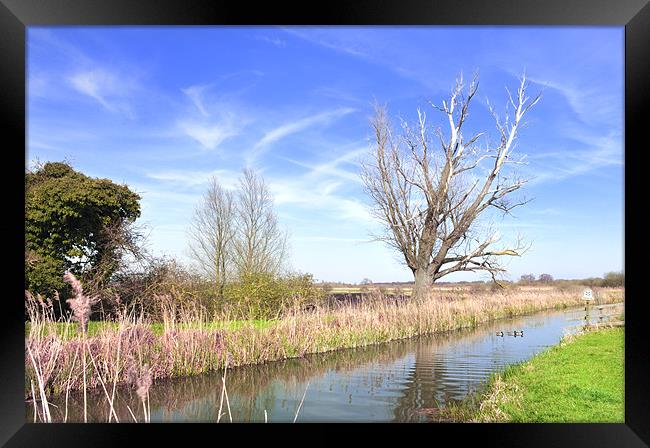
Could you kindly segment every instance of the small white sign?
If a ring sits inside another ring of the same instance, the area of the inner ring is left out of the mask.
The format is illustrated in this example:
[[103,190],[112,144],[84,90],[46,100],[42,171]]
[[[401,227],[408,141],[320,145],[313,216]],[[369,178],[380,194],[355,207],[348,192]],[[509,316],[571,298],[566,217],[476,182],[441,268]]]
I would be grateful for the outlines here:
[[585,289],[583,292],[583,300],[588,301],[594,300],[593,299],[593,291],[590,289]]

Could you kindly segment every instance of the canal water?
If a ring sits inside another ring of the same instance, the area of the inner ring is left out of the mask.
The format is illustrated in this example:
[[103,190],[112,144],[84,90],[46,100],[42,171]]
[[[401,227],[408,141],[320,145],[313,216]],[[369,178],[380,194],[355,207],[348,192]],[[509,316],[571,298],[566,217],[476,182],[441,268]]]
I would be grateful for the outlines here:
[[[576,331],[585,321],[585,308],[543,312],[531,315],[494,321],[474,329],[431,335],[355,349],[349,349],[260,365],[228,369],[226,379],[227,400],[223,398],[221,422],[294,422],[372,422],[424,422],[432,420],[437,411],[448,403],[461,400],[469,393],[485,384],[489,376],[510,364],[520,362],[559,342],[563,335]],[[155,422],[217,422],[222,393],[222,372],[191,377],[155,381],[150,390],[150,421]],[[132,389],[120,388],[115,406],[120,422],[142,421],[142,404]],[[108,422],[108,404],[101,388],[88,396],[88,421]],[[83,398],[81,394],[70,394],[68,406],[68,422],[83,422]],[[65,397],[54,397],[51,410],[53,421],[63,421]],[[619,315],[623,309],[622,304],[602,311],[603,315]],[[591,320],[598,323],[600,310],[591,311]],[[33,419],[33,407],[27,405],[27,421]],[[508,336],[514,330],[523,331],[523,336]],[[504,337],[496,335],[503,330]]]

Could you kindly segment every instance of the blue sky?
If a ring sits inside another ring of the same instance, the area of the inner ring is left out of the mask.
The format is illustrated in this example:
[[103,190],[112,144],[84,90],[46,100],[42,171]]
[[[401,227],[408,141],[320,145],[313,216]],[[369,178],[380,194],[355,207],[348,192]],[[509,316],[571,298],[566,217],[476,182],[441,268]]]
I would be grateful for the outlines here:
[[[524,256],[507,260],[508,278],[517,279],[523,273],[548,273],[557,278],[581,278],[623,269],[624,231],[623,73],[623,27],[99,27],[28,28],[28,118],[26,163],[66,159],[85,174],[127,184],[142,196],[142,222],[148,226],[151,250],[187,261],[186,229],[210,176],[215,174],[224,186],[233,188],[243,167],[259,169],[271,189],[281,223],[289,232],[293,267],[325,281],[411,281],[411,274],[392,250],[370,239],[380,228],[370,215],[358,172],[360,159],[369,151],[371,134],[369,123],[374,100],[387,104],[391,115],[412,119],[418,106],[427,112],[430,121],[443,119],[427,103],[440,103],[449,93],[459,72],[468,77],[478,69],[481,85],[467,125],[496,139],[496,131],[486,106],[486,98],[501,111],[507,98],[505,87],[514,88],[525,70],[532,94],[543,89],[542,101],[531,111],[515,152],[527,155],[528,165],[521,167],[522,174],[534,178],[522,192],[534,200],[505,219],[495,219],[505,244],[520,234],[533,246]],[[484,275],[461,273],[444,278],[449,281],[486,279]]]

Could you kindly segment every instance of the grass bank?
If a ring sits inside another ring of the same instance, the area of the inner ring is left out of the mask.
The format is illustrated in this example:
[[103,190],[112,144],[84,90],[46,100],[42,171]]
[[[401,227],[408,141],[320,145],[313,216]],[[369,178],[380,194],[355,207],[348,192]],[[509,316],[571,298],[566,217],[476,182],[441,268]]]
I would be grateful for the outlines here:
[[[36,304],[31,312],[30,325],[26,335],[25,367],[26,371],[25,396],[52,394],[101,386],[106,393],[117,384],[143,382],[142,378],[157,378],[192,375],[233,366],[262,363],[344,348],[351,348],[432,333],[476,326],[486,321],[530,313],[546,309],[558,309],[581,305],[581,288],[532,291],[511,288],[497,293],[464,291],[457,293],[434,293],[427,300],[406,302],[397,304],[379,295],[371,295],[360,305],[306,312],[298,311],[272,322],[239,321],[232,323],[206,321],[202,315],[185,314],[183,318],[167,316],[162,323],[153,323],[141,316],[124,315],[109,323],[103,323],[83,337],[70,323],[57,322]],[[622,302],[624,293],[622,289],[604,289],[599,292],[602,303]]]
[[[245,320],[237,319],[235,320],[223,320],[204,322],[200,321],[190,322],[180,322],[176,325],[178,329],[199,329],[207,331],[214,330],[233,330],[248,326],[261,329],[274,325],[277,321],[260,319],[253,319]],[[77,322],[54,322],[41,328],[43,335],[54,334],[61,338],[68,340],[81,336]],[[117,331],[120,325],[120,321],[90,321],[88,324],[87,337],[93,337],[98,336],[104,331]],[[155,336],[163,336],[165,329],[165,322],[150,322],[147,325]],[[32,330],[31,322],[26,322],[25,333],[26,338],[28,338]]]
[[577,423],[582,422],[624,422],[624,327],[602,329],[564,338],[561,343],[537,355],[526,362],[511,366],[502,373],[492,376],[485,392],[473,395],[459,405],[452,405],[446,412],[445,418],[455,421],[488,422],[526,422],[530,423],[563,422]]

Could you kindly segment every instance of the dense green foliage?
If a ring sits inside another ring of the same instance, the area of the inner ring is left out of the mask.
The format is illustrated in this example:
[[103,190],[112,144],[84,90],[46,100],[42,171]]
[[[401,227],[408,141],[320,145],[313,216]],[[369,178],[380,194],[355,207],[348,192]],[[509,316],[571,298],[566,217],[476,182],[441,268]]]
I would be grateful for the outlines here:
[[139,196],[124,185],[118,185],[107,179],[94,179],[74,170],[69,164],[61,162],[51,162],[25,174],[25,222],[26,253],[25,268],[25,288],[35,293],[49,295],[64,288],[63,275],[67,269],[86,279],[91,275],[106,278],[114,272],[121,256],[120,249],[129,244],[127,226],[140,216]]

